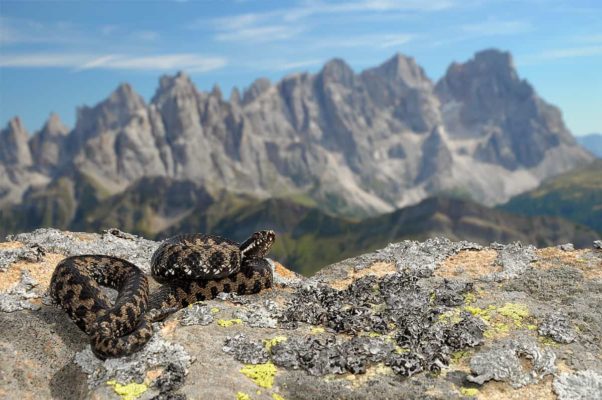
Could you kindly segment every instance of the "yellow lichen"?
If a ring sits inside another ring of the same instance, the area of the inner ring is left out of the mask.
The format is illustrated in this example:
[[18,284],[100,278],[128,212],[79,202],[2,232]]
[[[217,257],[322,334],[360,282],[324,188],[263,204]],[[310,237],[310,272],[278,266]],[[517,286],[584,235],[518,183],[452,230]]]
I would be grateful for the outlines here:
[[474,293],[470,292],[464,295],[464,301],[466,305],[472,304],[472,303],[476,302],[476,296]]
[[247,394],[243,392],[237,392],[236,397],[237,400],[251,400],[251,397]]
[[285,400],[284,397],[281,396],[275,393],[273,393],[272,396],[273,399],[276,400]]
[[460,362],[463,359],[470,355],[470,352],[465,350],[462,350],[452,353],[451,358],[452,362],[456,364]]
[[132,383],[127,384],[123,385],[119,383],[115,380],[106,381],[108,385],[113,387],[113,390],[120,396],[122,400],[134,400],[139,397],[148,390],[148,386],[144,384]]
[[324,333],[325,331],[323,327],[312,327],[311,329],[311,333],[314,334]]
[[369,332],[368,335],[368,337],[380,337],[383,335],[377,332]]
[[221,319],[217,321],[217,324],[222,327],[229,327],[236,324],[242,324],[243,321],[240,319],[235,319],[225,320]]
[[212,307],[210,310],[211,313],[214,314],[219,313],[220,309],[216,307]]
[[264,339],[263,344],[264,342],[265,349],[269,352],[273,346],[277,344],[287,340],[287,336],[277,336],[271,339]]
[[479,390],[475,388],[468,388],[462,387],[460,390],[460,391],[464,396],[473,397],[477,396],[479,394]]
[[523,319],[529,316],[529,310],[525,305],[516,303],[507,303],[501,307],[497,310],[499,314],[508,318],[512,319],[516,327],[521,327]]
[[529,324],[525,327],[527,327],[527,329],[532,331],[537,330],[537,325],[531,324]]
[[264,364],[252,365],[246,365],[239,371],[246,376],[254,381],[258,386],[266,388],[271,388],[273,385],[275,375],[277,371],[275,366],[272,362],[268,362]]

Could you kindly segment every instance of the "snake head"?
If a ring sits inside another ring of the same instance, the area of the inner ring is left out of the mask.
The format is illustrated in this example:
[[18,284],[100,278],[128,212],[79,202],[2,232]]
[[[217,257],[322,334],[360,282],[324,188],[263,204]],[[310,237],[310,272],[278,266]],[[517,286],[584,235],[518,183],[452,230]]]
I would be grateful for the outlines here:
[[253,235],[240,245],[240,249],[242,258],[261,258],[265,257],[274,243],[276,236],[273,230],[266,230],[264,231],[260,231],[253,233]]

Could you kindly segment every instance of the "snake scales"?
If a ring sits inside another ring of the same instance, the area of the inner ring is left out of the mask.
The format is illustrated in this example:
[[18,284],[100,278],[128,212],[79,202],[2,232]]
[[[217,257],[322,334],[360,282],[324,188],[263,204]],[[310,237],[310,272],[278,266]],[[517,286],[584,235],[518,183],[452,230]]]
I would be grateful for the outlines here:
[[[58,264],[51,279],[50,295],[68,314],[78,327],[91,337],[92,350],[99,358],[118,357],[133,353],[145,345],[152,336],[152,322],[162,320],[175,311],[192,303],[215,298],[221,292],[233,292],[241,295],[255,293],[272,286],[273,277],[271,267],[265,258],[275,239],[274,231],[258,231],[241,244],[213,235],[192,234],[175,236],[163,242],[153,255],[151,261],[151,274],[156,281],[163,285],[157,290],[150,294],[148,278],[136,265],[116,257],[97,255],[85,255],[68,257]],[[112,303],[100,287],[101,285],[118,290],[117,298]]]

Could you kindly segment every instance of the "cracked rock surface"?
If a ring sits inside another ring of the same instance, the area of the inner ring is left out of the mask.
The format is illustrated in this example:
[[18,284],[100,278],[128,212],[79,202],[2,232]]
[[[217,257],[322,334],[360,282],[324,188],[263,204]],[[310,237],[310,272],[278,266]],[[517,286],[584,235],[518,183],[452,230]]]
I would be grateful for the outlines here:
[[154,325],[154,338],[139,352],[127,357],[102,361],[92,355],[88,339],[57,306],[49,303],[44,296],[55,264],[68,255],[89,253],[104,254],[126,258],[148,272],[149,259],[158,244],[114,229],[97,235],[44,229],[14,237],[0,248],[0,398],[65,399],[350,399],[456,399],[471,398],[581,399],[602,398],[602,249],[575,250],[568,246],[540,249],[518,243],[484,246],[435,238],[424,242],[406,241],[332,265],[310,278],[299,277],[274,261],[276,287],[251,296],[220,295],[216,300],[193,304]]

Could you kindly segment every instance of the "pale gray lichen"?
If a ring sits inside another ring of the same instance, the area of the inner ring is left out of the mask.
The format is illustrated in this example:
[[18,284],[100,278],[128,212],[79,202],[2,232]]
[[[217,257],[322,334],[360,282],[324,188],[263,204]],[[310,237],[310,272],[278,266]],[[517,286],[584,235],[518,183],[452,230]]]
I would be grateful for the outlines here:
[[27,270],[22,270],[21,273],[21,280],[5,293],[0,293],[0,311],[5,312],[12,312],[27,309],[32,310],[36,310],[40,309],[40,306],[32,303],[27,300],[40,297],[41,296],[32,290],[39,284],[34,278],[30,276]]
[[233,337],[228,336],[225,341],[222,350],[226,353],[233,355],[235,359],[246,364],[261,364],[266,362],[269,360],[269,356],[263,344],[261,343],[251,341],[247,339],[246,335],[242,334],[238,334]]
[[[159,324],[154,324],[154,333],[152,338],[140,351],[125,357],[103,360],[98,359],[93,353],[89,346],[75,355],[74,362],[87,374],[88,386],[92,389],[113,379],[123,384],[132,382],[143,383],[147,371],[157,368],[164,368],[169,365],[173,365],[172,371],[187,371],[192,361],[191,357],[181,345],[168,342],[159,335]],[[166,368],[161,375],[170,373]],[[163,379],[168,379],[164,376]]]
[[35,244],[26,244],[17,248],[12,248],[0,249],[0,272],[5,272],[12,263],[19,261],[39,262],[44,255],[44,251],[42,247]]
[[[467,380],[481,385],[490,380],[504,381],[509,383],[516,388],[529,384],[538,382],[543,377],[554,372],[556,356],[553,351],[547,348],[540,348],[534,339],[526,336],[519,339],[511,339],[495,343],[492,348],[478,352],[470,359],[470,367],[474,375],[468,376]],[[532,365],[530,370],[525,370],[521,362],[521,358],[529,359]]]
[[195,303],[185,308],[182,314],[181,325],[187,326],[190,325],[200,325],[204,326],[208,325],[213,322],[214,316],[212,312],[210,307],[204,304]]
[[42,228],[29,233],[24,233],[8,236],[9,240],[19,241],[27,246],[37,246],[46,252],[53,252],[68,256],[88,254],[96,254],[113,256],[125,259],[135,264],[148,273],[150,269],[150,258],[160,243],[141,238],[134,235],[125,234],[115,229],[110,229],[101,234],[85,234],[87,239],[83,240],[75,234],[50,228]]
[[579,400],[602,399],[602,375],[596,372],[587,370],[589,371],[579,371],[572,373],[560,373],[554,380],[553,385],[553,389],[560,400]]
[[243,305],[243,304],[247,304],[251,301],[246,297],[248,296],[241,296],[236,293],[232,292],[224,293],[226,292],[220,292],[215,298],[216,300],[223,301],[228,301],[233,303]]
[[396,243],[389,244],[383,249],[348,260],[343,263],[349,263],[353,260],[354,270],[360,270],[368,267],[376,262],[381,262],[394,263],[399,271],[405,270],[410,271],[421,276],[430,276],[437,266],[448,257],[462,250],[479,250],[483,247],[474,243],[465,241],[457,242],[453,242],[446,238],[435,237],[437,238],[430,238],[423,242],[413,241],[408,240]]
[[502,267],[502,271],[493,273],[486,277],[487,280],[498,281],[515,278],[519,276],[526,271],[530,264],[535,261],[537,257],[535,252],[536,248],[530,244],[526,246],[519,242],[515,242],[507,245],[503,245],[496,243],[491,244],[491,248],[498,250],[498,255],[496,260],[496,264]]
[[278,320],[277,318],[278,312],[276,304],[271,300],[266,300],[260,305],[258,304],[251,308],[237,310],[233,316],[240,319],[248,326],[256,328],[276,328],[278,325]]
[[570,343],[576,340],[576,333],[569,320],[566,316],[560,313],[554,313],[548,315],[543,319],[538,328],[538,332],[540,335],[549,337],[559,343]]

